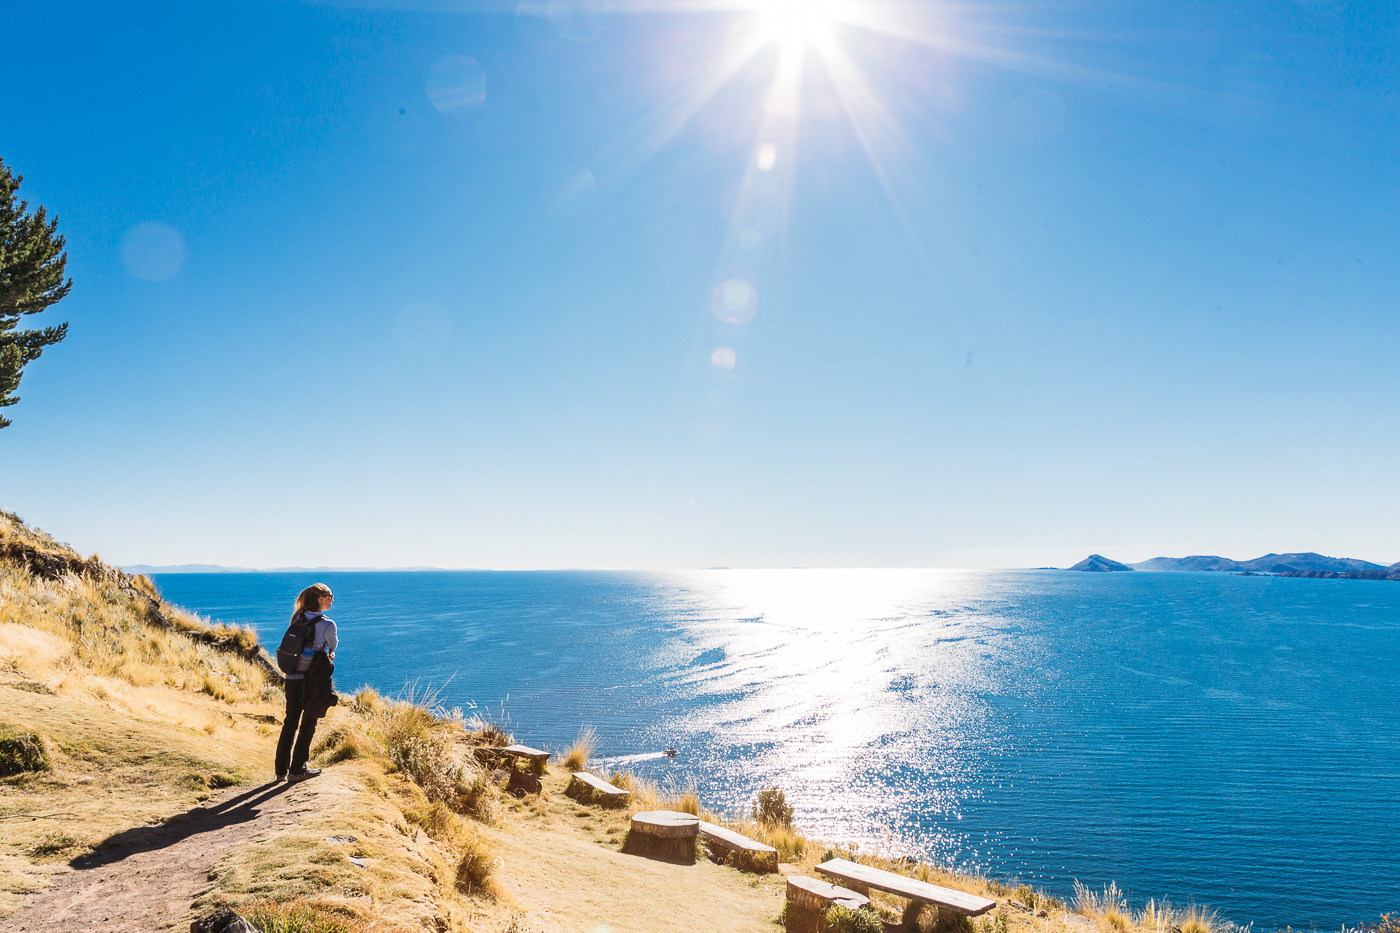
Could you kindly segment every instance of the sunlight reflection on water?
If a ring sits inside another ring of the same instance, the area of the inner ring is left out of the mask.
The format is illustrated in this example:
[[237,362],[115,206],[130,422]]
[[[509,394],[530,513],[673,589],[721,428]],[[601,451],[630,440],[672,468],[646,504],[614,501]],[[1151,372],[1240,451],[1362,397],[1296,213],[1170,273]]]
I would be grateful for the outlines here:
[[782,784],[803,813],[803,826],[817,836],[924,850],[948,859],[952,847],[926,835],[915,841],[878,814],[854,824],[850,816],[878,799],[899,807],[887,792],[890,779],[904,773],[905,792],[919,795],[921,810],[957,819],[959,803],[967,795],[967,747],[984,741],[985,713],[975,694],[989,689],[1006,664],[987,655],[1007,650],[971,617],[956,613],[976,598],[979,574],[914,570],[722,571],[682,578],[708,605],[708,617],[692,621],[685,629],[702,662],[677,671],[671,685],[684,693],[713,698],[672,724],[682,745],[703,745],[716,740],[746,753],[728,757],[724,776],[691,776],[718,806],[742,812],[753,784]]

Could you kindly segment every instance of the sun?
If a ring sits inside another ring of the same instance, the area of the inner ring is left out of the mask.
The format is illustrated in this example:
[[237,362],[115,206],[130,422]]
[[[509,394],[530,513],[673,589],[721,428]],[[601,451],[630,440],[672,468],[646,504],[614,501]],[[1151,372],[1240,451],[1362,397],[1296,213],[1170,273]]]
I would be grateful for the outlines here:
[[759,29],[767,40],[788,47],[800,47],[818,43],[830,36],[831,28],[841,20],[841,11],[836,0],[760,0],[757,11]]

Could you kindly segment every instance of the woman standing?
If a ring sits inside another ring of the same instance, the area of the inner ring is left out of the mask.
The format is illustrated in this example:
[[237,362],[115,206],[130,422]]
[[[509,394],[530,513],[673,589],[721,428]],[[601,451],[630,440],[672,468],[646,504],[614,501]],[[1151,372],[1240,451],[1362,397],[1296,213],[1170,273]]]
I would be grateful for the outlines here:
[[320,769],[308,769],[306,765],[317,719],[325,712],[308,703],[309,686],[307,674],[317,653],[325,654],[328,660],[333,661],[338,642],[336,623],[324,614],[333,604],[334,596],[327,585],[318,583],[304,589],[297,598],[292,617],[293,624],[300,620],[314,626],[314,633],[305,646],[297,672],[285,675],[286,712],[276,751],[275,765],[276,779],[297,782],[321,774]]

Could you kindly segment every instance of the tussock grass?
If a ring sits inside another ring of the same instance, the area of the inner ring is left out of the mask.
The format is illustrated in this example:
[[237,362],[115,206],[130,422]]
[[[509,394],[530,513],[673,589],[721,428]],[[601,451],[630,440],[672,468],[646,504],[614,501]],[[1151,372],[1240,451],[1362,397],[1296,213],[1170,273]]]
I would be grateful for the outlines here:
[[316,738],[311,750],[313,755],[323,767],[354,759],[368,757],[380,753],[380,748],[377,743],[354,724],[342,724],[325,731]]
[[363,758],[383,758],[389,767],[413,781],[429,799],[482,822],[494,822],[499,816],[501,793],[481,763],[472,755],[470,740],[460,716],[437,705],[438,691],[421,692],[412,684],[406,691],[407,699],[387,700],[368,687],[356,694],[344,708],[336,710],[312,749],[318,763],[323,766]]
[[328,905],[305,900],[286,902],[263,900],[246,905],[238,911],[262,933],[370,933],[377,928],[366,921],[356,912],[339,905]]
[[777,849],[780,861],[789,861],[802,858],[808,851],[808,841],[800,832],[791,826],[778,826],[766,824],[747,819],[727,819],[717,817],[710,820],[748,837]]
[[430,837],[441,842],[456,843],[464,831],[464,827],[456,813],[441,802],[428,800],[417,806],[409,808],[403,812],[407,820],[423,829]]
[[589,761],[597,751],[599,744],[596,729],[591,726],[585,726],[580,731],[573,745],[568,748],[563,756],[563,764],[566,769],[572,772],[585,771]]
[[486,708],[474,708],[470,716],[461,717],[461,725],[471,745],[500,748],[515,744],[508,715],[502,702],[496,714],[492,715]]
[[678,788],[662,785],[628,772],[615,771],[609,780],[614,786],[630,791],[628,812],[632,813],[655,810],[669,810],[701,816],[702,810],[698,794],[694,787]]
[[491,879],[491,875],[499,863],[497,858],[486,843],[478,834],[473,833],[464,837],[460,844],[461,852],[455,875],[455,887],[462,894],[495,897],[496,891]]
[[1108,923],[1107,917],[1112,914],[1122,918],[1128,911],[1125,897],[1115,882],[1111,882],[1100,892],[1089,888],[1076,879],[1074,883],[1073,905],[1075,912],[1086,917]]
[[1177,912],[1177,925],[1183,933],[1214,933],[1222,927],[1218,913],[1212,910],[1192,904]]
[[[1210,933],[1229,928],[1220,919],[1216,912],[1191,904],[1183,908],[1175,907],[1165,900],[1150,899],[1129,922],[1147,933]],[[1105,916],[1104,922],[1113,929],[1123,929]]]

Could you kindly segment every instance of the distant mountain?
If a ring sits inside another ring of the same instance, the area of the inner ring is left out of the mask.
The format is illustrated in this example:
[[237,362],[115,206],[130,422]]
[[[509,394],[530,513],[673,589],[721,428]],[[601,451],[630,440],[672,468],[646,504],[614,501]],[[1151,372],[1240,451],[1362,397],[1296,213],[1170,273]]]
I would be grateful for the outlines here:
[[1319,572],[1353,572],[1385,570],[1381,565],[1357,559],[1343,558],[1333,558],[1310,552],[1299,554],[1270,554],[1242,563],[1241,570],[1273,574]]
[[1183,558],[1158,557],[1132,564],[1134,569],[1146,571],[1235,571],[1239,569],[1239,562],[1216,556],[1191,556]]
[[1378,564],[1352,558],[1336,558],[1310,553],[1272,554],[1246,561],[1238,561],[1216,556],[1193,556],[1182,558],[1159,557],[1132,564],[1135,569],[1149,571],[1195,571],[1247,572],[1280,575],[1300,575],[1318,573],[1331,574],[1385,572],[1389,569]]
[[1351,558],[1335,558],[1309,552],[1308,553],[1272,554],[1246,561],[1238,561],[1216,556],[1193,556],[1182,558],[1158,557],[1132,564],[1135,569],[1147,571],[1209,571],[1262,574],[1291,577],[1390,580],[1400,581],[1400,561],[1387,567],[1370,562]]
[[1103,572],[1134,571],[1133,567],[1104,557],[1098,554],[1093,554],[1068,569],[1075,571]]

